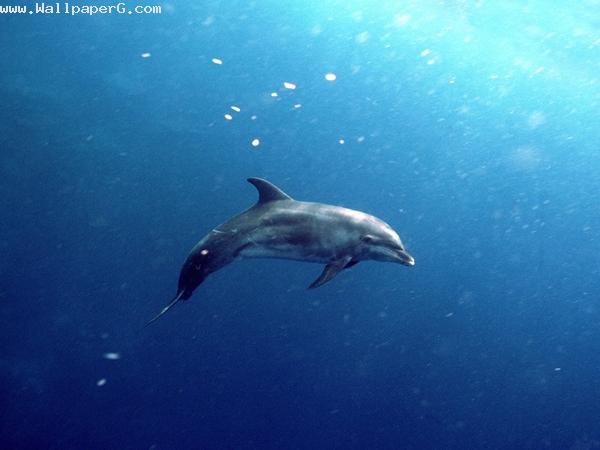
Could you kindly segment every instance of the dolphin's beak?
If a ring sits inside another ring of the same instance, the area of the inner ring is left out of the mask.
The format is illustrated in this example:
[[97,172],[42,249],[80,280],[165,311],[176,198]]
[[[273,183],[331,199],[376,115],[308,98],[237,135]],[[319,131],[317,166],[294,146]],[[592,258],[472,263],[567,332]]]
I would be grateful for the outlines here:
[[397,250],[396,254],[397,260],[400,263],[409,266],[413,266],[415,265],[415,261],[413,257],[404,250]]

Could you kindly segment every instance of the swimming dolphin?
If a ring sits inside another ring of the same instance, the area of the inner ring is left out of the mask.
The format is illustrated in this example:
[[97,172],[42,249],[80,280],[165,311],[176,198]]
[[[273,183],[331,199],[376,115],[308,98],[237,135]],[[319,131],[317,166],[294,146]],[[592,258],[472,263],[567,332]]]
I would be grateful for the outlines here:
[[179,301],[189,299],[196,288],[212,273],[240,258],[279,258],[326,264],[323,272],[308,288],[316,288],[328,282],[344,269],[351,267],[363,260],[372,260],[400,263],[412,267],[416,260],[406,251],[398,234],[386,223],[375,217],[359,211],[324,204],[296,201],[268,181],[258,178],[248,178],[249,182],[258,189],[259,199],[255,205],[212,230],[194,246],[181,269],[176,296],[149,324],[158,319]]

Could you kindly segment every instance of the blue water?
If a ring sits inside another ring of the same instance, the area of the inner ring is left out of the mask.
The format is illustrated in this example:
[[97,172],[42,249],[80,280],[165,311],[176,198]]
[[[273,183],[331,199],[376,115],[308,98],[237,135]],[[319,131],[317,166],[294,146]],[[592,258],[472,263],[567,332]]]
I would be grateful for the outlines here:
[[[600,214],[598,188],[600,181],[600,2],[592,0],[576,2],[392,1],[162,1],[162,15],[0,15],[0,304],[0,447],[4,449],[431,448],[443,449],[522,448],[590,449],[600,447]],[[321,271],[319,265],[277,260],[242,260],[211,276],[192,296],[151,327],[141,327],[175,295],[179,269],[189,250],[208,230],[256,202],[256,190],[244,180],[251,175],[267,178],[297,199],[337,204],[372,213],[396,228],[416,261],[415,268],[372,262],[360,263],[317,290],[305,290]]]

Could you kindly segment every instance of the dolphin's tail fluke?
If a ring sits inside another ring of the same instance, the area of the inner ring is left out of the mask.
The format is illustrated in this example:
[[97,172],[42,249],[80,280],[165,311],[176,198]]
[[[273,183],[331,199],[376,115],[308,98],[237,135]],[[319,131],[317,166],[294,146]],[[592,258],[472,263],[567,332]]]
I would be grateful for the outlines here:
[[145,327],[149,326],[151,324],[156,321],[166,313],[177,303],[181,300],[185,290],[181,290],[173,300],[166,306],[152,319],[146,323]]

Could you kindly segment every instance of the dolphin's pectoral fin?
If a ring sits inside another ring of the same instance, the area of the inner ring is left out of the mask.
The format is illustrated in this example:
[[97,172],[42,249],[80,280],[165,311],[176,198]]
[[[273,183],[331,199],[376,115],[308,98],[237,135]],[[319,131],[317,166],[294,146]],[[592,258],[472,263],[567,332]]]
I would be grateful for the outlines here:
[[309,289],[313,289],[321,286],[329,281],[345,268],[346,268],[351,261],[352,257],[349,256],[335,261],[326,265],[323,271],[320,275],[309,287]]

